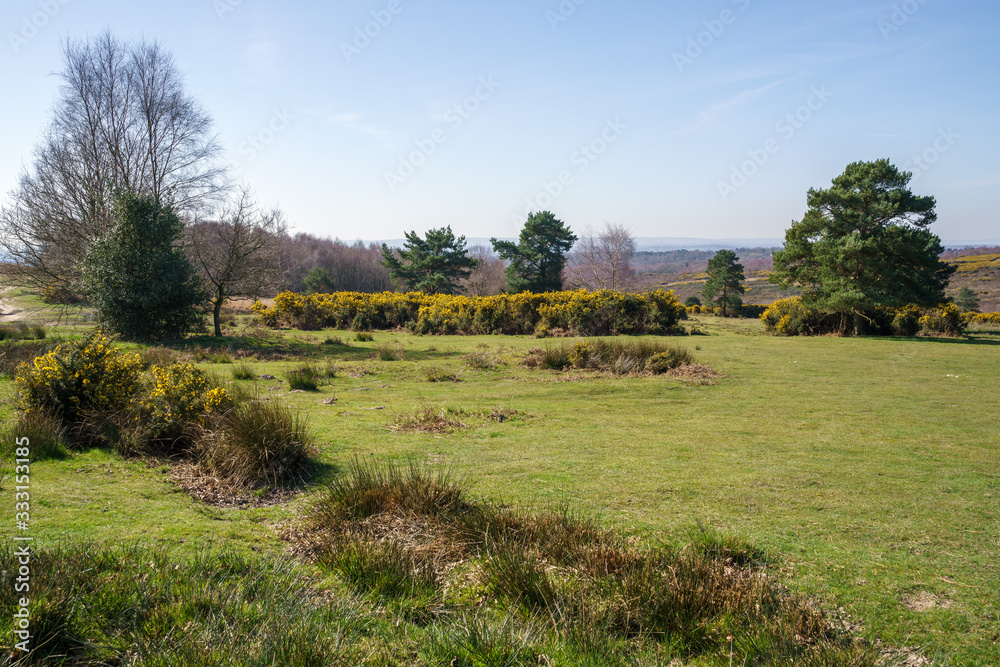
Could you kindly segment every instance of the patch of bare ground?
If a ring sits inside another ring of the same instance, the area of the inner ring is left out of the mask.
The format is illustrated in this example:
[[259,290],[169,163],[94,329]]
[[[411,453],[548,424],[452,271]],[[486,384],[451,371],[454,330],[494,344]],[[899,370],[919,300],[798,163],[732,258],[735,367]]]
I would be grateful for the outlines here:
[[946,609],[950,608],[954,605],[953,601],[938,596],[928,591],[921,590],[908,593],[900,597],[901,602],[908,610],[919,612],[924,612],[936,609]]
[[168,475],[170,480],[198,501],[218,507],[244,509],[252,507],[266,507],[278,505],[286,502],[298,492],[294,489],[277,489],[271,488],[256,490],[250,490],[245,487],[232,484],[206,473],[196,463],[183,461],[171,463]]
[[714,381],[722,377],[716,370],[706,364],[696,363],[691,363],[680,366],[665,373],[667,375],[684,381],[692,384],[707,385],[714,384]]

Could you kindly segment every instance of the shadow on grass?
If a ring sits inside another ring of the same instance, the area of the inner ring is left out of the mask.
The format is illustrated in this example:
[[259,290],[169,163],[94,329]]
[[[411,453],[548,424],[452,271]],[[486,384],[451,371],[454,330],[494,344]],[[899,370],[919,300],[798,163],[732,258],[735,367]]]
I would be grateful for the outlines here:
[[[993,334],[971,334],[966,337],[960,338],[938,337],[909,337],[887,336],[865,336],[864,339],[894,342],[910,342],[922,344],[938,344],[969,345],[1000,346],[1000,336]],[[976,336],[991,336],[988,338],[980,338]]]

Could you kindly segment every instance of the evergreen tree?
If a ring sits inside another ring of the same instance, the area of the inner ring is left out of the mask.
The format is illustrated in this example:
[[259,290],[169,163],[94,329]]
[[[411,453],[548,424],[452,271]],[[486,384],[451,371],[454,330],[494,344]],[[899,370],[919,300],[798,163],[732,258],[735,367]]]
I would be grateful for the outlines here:
[[565,224],[548,211],[530,214],[520,234],[518,243],[491,238],[493,249],[501,259],[510,261],[506,274],[510,291],[516,293],[528,291],[535,293],[562,290],[562,272],[566,262],[566,254],[573,246],[577,238]]
[[383,265],[389,269],[391,278],[404,284],[409,289],[431,294],[459,294],[462,290],[460,281],[468,278],[477,261],[468,256],[465,236],[456,238],[449,227],[429,230],[423,240],[414,232],[405,233],[406,241],[402,250],[394,251],[384,243],[382,247]]
[[927,229],[937,219],[935,198],[915,196],[907,187],[913,174],[900,171],[887,160],[851,163],[828,190],[809,189],[806,215],[787,230],[784,249],[774,254],[774,271],[770,279],[785,288],[795,285],[802,287],[804,304],[817,310],[853,316],[855,335],[862,334],[867,314],[879,307],[900,307],[908,305],[934,307],[945,300],[944,289],[954,268],[939,259],[943,249],[939,238]]
[[721,250],[709,260],[707,268],[708,278],[702,292],[703,297],[707,303],[714,303],[722,306],[722,315],[726,316],[732,311],[738,312],[742,306],[742,295],[746,292],[743,283],[745,276],[743,265],[737,262],[737,256],[732,250]]
[[980,305],[979,299],[977,294],[974,290],[967,286],[962,286],[954,299],[955,304],[964,311],[969,312],[978,312]]
[[197,306],[207,298],[195,269],[178,244],[183,234],[183,225],[171,207],[160,203],[153,196],[140,196],[130,192],[116,196],[110,230],[95,242],[83,262],[81,284],[82,291],[90,297],[98,312],[102,329],[128,340],[152,340],[179,336],[190,331],[202,320]]

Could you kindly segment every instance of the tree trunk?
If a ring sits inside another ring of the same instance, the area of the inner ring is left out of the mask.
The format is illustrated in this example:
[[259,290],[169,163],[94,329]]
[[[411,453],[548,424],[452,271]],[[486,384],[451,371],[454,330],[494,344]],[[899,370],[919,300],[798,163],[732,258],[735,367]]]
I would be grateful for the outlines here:
[[863,316],[859,313],[855,311],[853,318],[854,336],[860,336],[864,335],[864,320]]
[[220,288],[217,292],[215,301],[214,302],[214,312],[213,310],[215,336],[220,337],[222,336],[220,321],[221,308],[225,299],[222,289]]

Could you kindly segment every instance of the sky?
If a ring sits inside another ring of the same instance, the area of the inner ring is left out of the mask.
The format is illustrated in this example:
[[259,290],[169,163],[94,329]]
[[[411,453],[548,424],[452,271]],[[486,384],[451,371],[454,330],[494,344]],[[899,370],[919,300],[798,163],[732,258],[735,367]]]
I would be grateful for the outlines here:
[[142,2],[111,0],[6,0],[0,7],[0,82],[5,93],[0,109],[0,193],[14,188],[51,116],[59,85],[62,41],[110,30],[121,38],[157,40],[173,54],[189,92],[211,116],[235,178],[251,186],[262,204],[280,206],[294,230],[343,239],[393,239],[449,224],[458,235],[516,237],[529,211],[550,210],[577,232],[609,222],[626,225],[638,237],[781,238],[792,221],[803,217],[808,189],[827,187],[851,162],[884,158],[913,173],[912,191],[937,197],[939,221],[931,228],[946,242],[1000,242],[996,197],[1000,190],[1000,5],[994,0],[924,0],[809,2],[786,0],[714,0],[707,2],[603,0],[372,0],[311,1],[201,0]]

